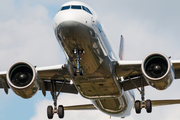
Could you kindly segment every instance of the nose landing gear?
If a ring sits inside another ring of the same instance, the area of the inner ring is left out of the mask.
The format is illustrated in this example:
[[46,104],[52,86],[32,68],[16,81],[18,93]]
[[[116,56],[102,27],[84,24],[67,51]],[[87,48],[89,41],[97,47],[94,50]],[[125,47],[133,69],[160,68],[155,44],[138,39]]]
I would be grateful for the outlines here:
[[84,50],[79,50],[75,49],[74,48],[73,53],[77,55],[76,56],[75,60],[77,63],[77,67],[74,67],[73,70],[74,76],[78,76],[77,75],[78,72],[82,77],[83,73],[83,70],[82,65],[80,68],[80,60],[83,58],[80,58],[80,55],[83,55],[85,53]]

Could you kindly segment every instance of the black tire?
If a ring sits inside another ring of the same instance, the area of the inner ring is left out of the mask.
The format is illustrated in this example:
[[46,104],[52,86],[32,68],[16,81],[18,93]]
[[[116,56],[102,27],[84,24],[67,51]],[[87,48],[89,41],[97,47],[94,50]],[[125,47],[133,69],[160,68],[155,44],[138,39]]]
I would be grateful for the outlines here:
[[52,106],[48,106],[47,109],[47,117],[50,119],[54,118],[53,117],[53,107]]
[[79,55],[80,54],[83,54],[84,50],[78,50]]
[[141,112],[141,103],[138,99],[136,102],[135,100],[135,110],[137,114],[140,114]]
[[59,105],[58,108],[58,114],[59,118],[64,118],[64,107],[61,105]]
[[78,50],[78,53],[81,54],[82,54],[82,50]]
[[79,69],[79,73],[82,77],[83,73],[83,68],[81,66]]
[[77,75],[76,69],[77,70],[75,66],[73,69],[74,76],[78,76]]
[[151,100],[146,100],[146,109],[147,113],[151,113],[152,111],[152,105]]

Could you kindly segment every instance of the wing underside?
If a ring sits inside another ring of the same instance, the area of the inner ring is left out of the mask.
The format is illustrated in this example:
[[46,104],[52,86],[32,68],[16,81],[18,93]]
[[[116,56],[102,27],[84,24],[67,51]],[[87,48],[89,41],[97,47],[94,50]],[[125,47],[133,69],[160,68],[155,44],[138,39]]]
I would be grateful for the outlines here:
[[[143,82],[144,86],[148,86],[149,85],[143,76],[142,73],[141,67],[142,61],[127,61],[121,60],[123,61],[118,61],[115,66],[115,70],[116,74],[117,75],[120,80],[120,82],[119,82],[123,87],[125,91],[128,90],[134,89],[141,86],[141,79]],[[171,61],[174,69],[175,79],[179,79],[180,77],[180,61],[174,60]],[[123,80],[122,80],[119,78],[123,77]]]
[[[70,76],[68,70],[67,71],[66,65],[54,65],[56,66],[40,67],[39,68],[37,67],[36,69],[40,79],[40,90],[51,91],[52,87],[52,82],[53,80],[55,82],[56,88],[55,90],[57,93],[62,86],[62,88],[61,92],[67,93],[78,94],[78,92],[74,84],[70,83]],[[6,73],[8,72],[0,72],[0,88],[4,88],[5,91],[8,95],[8,89],[10,88],[8,84],[7,85]],[[43,82],[43,87],[42,85]],[[65,81],[65,85],[64,83]]]
[[[45,91],[51,91],[52,88],[51,83],[52,81],[56,81],[56,89],[54,89],[58,92],[61,87],[63,86],[61,92],[77,94],[78,92],[74,84],[70,84],[70,76],[67,69],[65,65],[55,65],[57,66],[52,66],[46,67],[36,68],[37,72],[38,72],[39,76],[43,82],[45,87]],[[119,61],[115,66],[115,70],[118,77],[124,77],[124,80],[119,82],[123,87],[125,91],[141,87],[143,81],[144,86],[147,86],[148,84],[145,79],[142,79],[142,75],[141,66],[142,61]],[[84,105],[67,106],[66,105],[65,110],[89,110],[96,109],[93,104],[86,104]],[[152,100],[152,106],[159,106],[176,104],[180,104],[180,100]],[[4,88],[4,90],[6,86],[7,90],[9,87],[7,83],[6,76],[6,72],[0,72],[0,88]],[[174,69],[175,69],[175,78],[180,78],[180,61],[172,61]],[[42,87],[39,88],[42,90]],[[64,86],[62,85],[65,84]]]

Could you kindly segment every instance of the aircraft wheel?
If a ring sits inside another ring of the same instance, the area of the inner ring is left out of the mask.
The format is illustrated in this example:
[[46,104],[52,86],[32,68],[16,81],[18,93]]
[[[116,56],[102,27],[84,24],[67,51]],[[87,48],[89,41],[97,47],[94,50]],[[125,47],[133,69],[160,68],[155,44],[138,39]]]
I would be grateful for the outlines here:
[[53,117],[53,107],[52,106],[48,106],[47,109],[47,115],[49,119],[52,119]]
[[59,105],[58,108],[58,114],[59,118],[63,118],[64,116],[64,107],[61,105]]
[[146,109],[147,113],[151,113],[152,111],[152,105],[151,100],[146,100]]
[[80,66],[79,71],[79,72],[82,77],[83,73],[83,68],[81,67]]
[[75,66],[73,69],[74,76],[77,76],[77,70]]
[[141,103],[138,99],[136,102],[135,100],[135,110],[137,114],[140,114],[141,112]]

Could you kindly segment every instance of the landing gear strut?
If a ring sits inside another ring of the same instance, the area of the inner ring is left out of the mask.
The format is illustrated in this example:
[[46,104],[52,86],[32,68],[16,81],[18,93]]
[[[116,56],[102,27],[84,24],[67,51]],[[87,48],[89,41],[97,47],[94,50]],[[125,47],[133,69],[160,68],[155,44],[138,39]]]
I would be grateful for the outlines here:
[[52,80],[51,83],[51,93],[54,103],[54,110],[52,106],[48,106],[47,109],[47,115],[49,119],[52,119],[55,112],[56,113],[57,113],[59,117],[59,118],[63,118],[64,116],[64,107],[61,105],[60,104],[57,109],[57,105],[57,99],[62,89],[65,84],[66,80],[64,82],[59,90],[57,96],[56,93],[56,86],[55,82],[57,81]]
[[[135,85],[139,91],[141,95],[141,101],[137,100],[135,102],[135,110],[137,114],[140,114],[141,113],[141,109],[144,108],[146,109],[147,113],[151,113],[152,111],[152,104],[150,99],[149,101],[149,99],[145,101],[145,93],[144,84],[142,79],[143,79],[141,75],[141,90],[134,84],[136,83],[132,83]],[[128,78],[132,81],[130,82],[133,82],[130,77]]]
[[73,53],[76,54],[76,58],[75,59],[77,63],[77,67],[74,67],[73,70],[74,76],[78,76],[77,75],[78,72],[82,77],[83,73],[83,69],[84,68],[80,67],[79,63],[80,65],[80,59],[81,61],[80,55],[83,55],[85,53],[84,50],[79,50],[75,49],[74,48]]

